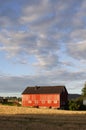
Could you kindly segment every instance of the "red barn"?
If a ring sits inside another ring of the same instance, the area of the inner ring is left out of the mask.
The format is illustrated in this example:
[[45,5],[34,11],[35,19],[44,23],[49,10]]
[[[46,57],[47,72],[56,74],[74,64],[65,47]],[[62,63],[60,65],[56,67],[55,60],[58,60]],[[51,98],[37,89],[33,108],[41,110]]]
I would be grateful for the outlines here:
[[68,100],[68,93],[65,87],[66,86],[43,86],[39,87],[41,86],[38,86],[34,87],[27,87],[22,94],[22,106],[26,106],[39,107],[47,107],[52,108],[50,107],[57,108],[61,108],[65,106],[67,104]]

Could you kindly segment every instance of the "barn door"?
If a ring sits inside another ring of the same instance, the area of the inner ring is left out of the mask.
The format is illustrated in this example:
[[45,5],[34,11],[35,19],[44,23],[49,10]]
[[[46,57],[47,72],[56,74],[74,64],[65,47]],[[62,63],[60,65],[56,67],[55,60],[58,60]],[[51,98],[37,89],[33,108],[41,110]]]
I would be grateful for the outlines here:
[[37,105],[38,107],[38,100],[36,100],[34,102],[36,107]]

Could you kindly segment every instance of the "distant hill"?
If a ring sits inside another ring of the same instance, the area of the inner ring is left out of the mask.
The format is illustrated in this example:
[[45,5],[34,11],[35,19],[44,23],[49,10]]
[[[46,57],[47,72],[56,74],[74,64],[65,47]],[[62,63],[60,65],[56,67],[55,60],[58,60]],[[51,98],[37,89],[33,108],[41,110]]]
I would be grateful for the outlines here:
[[82,95],[78,94],[68,94],[68,98],[69,100],[78,98]]

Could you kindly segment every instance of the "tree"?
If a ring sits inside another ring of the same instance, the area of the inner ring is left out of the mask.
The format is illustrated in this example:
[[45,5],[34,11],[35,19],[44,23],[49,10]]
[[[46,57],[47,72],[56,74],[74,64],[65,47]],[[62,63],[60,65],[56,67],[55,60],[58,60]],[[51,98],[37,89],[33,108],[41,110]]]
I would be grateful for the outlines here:
[[86,83],[85,81],[84,88],[82,90],[82,95],[85,96],[86,96]]
[[74,100],[70,100],[69,103],[69,110],[79,110],[80,106],[81,105],[77,102],[79,101]]

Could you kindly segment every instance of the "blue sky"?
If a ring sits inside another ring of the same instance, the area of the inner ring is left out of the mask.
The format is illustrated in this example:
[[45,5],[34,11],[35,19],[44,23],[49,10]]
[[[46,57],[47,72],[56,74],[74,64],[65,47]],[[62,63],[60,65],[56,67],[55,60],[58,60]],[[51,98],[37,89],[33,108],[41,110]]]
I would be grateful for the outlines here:
[[0,95],[15,95],[21,95],[22,91],[28,86],[41,85],[41,86],[46,85],[65,85],[69,93],[81,93],[81,89],[82,89],[86,80],[86,0],[40,0],[0,0]]

